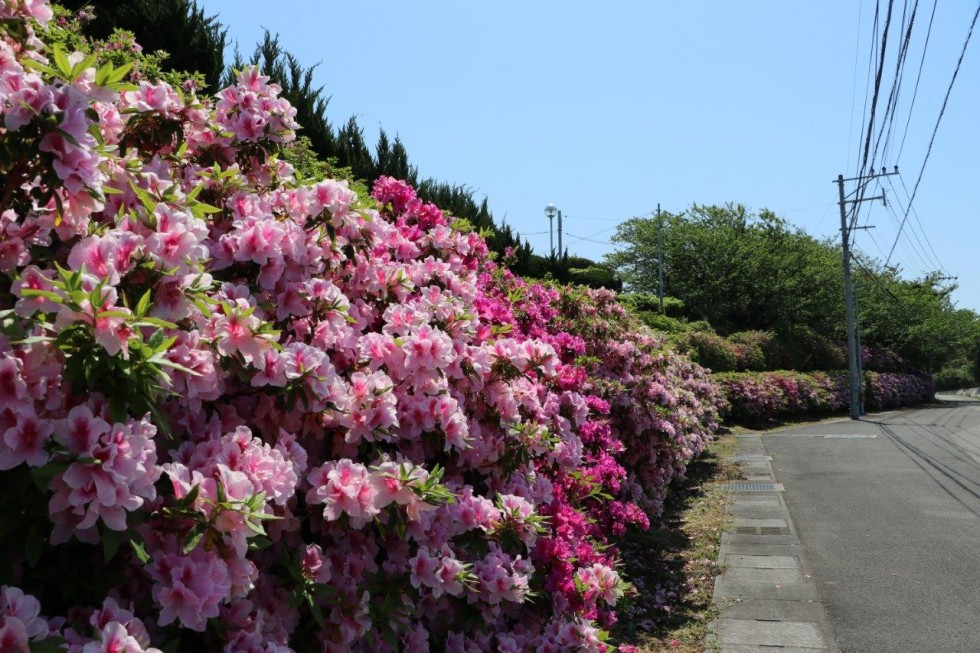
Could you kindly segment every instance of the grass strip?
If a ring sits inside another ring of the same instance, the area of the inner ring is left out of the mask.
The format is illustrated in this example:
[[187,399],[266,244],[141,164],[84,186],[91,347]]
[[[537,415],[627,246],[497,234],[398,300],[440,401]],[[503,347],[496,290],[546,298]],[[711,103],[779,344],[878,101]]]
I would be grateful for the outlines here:
[[661,517],[652,519],[649,531],[630,531],[618,544],[624,561],[623,572],[636,588],[636,594],[624,599],[619,622],[611,633],[616,644],[633,646],[645,653],[666,651],[700,653],[707,649],[708,624],[718,615],[712,599],[715,576],[720,572],[717,565],[721,536],[730,523],[731,515],[725,510],[730,492],[722,485],[740,478],[739,465],[729,460],[737,451],[737,438],[731,433],[720,436],[689,466],[686,478],[672,486]]

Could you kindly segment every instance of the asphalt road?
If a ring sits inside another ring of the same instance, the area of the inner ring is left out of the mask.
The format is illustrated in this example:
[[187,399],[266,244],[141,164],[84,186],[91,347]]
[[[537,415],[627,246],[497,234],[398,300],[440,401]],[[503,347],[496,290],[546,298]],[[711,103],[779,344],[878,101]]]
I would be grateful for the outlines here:
[[779,482],[785,485],[785,499],[841,647],[845,653],[903,652],[980,653],[980,401],[945,401],[939,406],[867,416],[860,421],[843,420],[784,431],[762,438]]

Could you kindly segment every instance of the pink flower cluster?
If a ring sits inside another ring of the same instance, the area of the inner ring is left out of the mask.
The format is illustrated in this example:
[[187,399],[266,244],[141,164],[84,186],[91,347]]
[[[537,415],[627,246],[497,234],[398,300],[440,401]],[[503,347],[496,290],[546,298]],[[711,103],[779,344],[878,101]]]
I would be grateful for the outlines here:
[[[35,32],[50,14],[44,1],[0,0],[0,109],[5,205],[0,224],[0,484],[18,497],[0,505],[0,518],[18,526],[0,545],[19,587],[3,588],[0,636],[14,651],[46,638],[73,651],[149,651],[151,645],[233,651],[606,650],[602,633],[624,588],[609,537],[648,520],[633,498],[654,508],[666,484],[700,448],[716,415],[699,369],[662,350],[649,333],[625,333],[612,296],[530,286],[493,266],[480,236],[453,230],[440,210],[398,180],[380,179],[370,197],[360,197],[343,181],[300,182],[281,154],[296,128],[293,110],[267,78],[251,67],[214,98],[200,98],[153,79],[119,87],[110,70],[78,53],[47,57]],[[41,606],[60,616],[41,619]]]

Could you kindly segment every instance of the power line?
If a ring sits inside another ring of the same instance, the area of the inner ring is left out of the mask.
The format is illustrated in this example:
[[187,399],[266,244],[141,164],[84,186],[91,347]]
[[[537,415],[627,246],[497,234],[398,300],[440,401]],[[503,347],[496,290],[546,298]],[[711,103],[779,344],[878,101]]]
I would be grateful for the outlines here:
[[865,141],[863,159],[860,172],[862,173],[868,170],[867,166],[871,147],[871,138],[874,131],[875,118],[887,48],[887,43],[894,1],[895,0],[889,0],[884,29],[882,34],[881,47],[879,55],[879,62],[874,85],[874,91],[872,97],[868,127],[865,137]]
[[[980,15],[980,3],[977,8],[972,20],[949,85],[938,117],[932,133],[923,163],[909,199],[908,207],[905,212],[902,223],[899,229],[899,236],[907,219],[916,195],[932,150],[933,145],[953,87],[956,80],[977,20]],[[889,255],[889,261],[898,241],[898,236]]]
[[902,26],[899,32],[905,31],[905,35],[896,57],[895,73],[878,136],[876,140],[874,151],[871,158],[871,165],[873,169],[880,148],[882,157],[884,159],[893,129],[897,108],[906,57],[918,6],[918,0],[915,1],[907,27],[905,25],[905,13],[903,9]]
[[[863,12],[863,0],[859,1],[858,14],[857,36],[855,46],[854,68],[852,78],[852,102],[850,116],[848,141],[852,137],[854,126],[854,114],[856,103],[856,93],[857,75],[861,37],[861,20]],[[849,150],[846,169],[850,169],[850,152]],[[864,102],[867,103],[867,95]]]
[[[948,273],[943,266],[940,258],[935,251],[914,207],[914,205],[911,209],[914,220],[914,225],[918,225],[918,230],[922,237],[920,241],[913,228],[912,233],[921,248],[924,241],[925,245],[922,251],[928,250],[929,257],[932,264],[932,269],[936,270],[940,270],[947,274]],[[889,178],[888,182],[894,193],[900,209],[903,203],[893,182]],[[906,197],[908,199],[908,192],[900,175],[899,177]],[[896,213],[895,218],[899,219]]]
[[905,127],[896,160],[900,159],[907,136],[921,78],[926,54],[928,47],[937,6],[939,0],[934,0],[933,6],[927,30],[921,58],[911,101]]
[[[865,97],[863,105],[865,114],[868,111],[874,60],[876,59],[878,39],[878,31],[880,11],[880,2],[876,0],[875,7],[875,12],[872,27],[872,32],[871,47],[869,53],[868,64],[866,76],[866,88]],[[861,158],[861,142],[865,140],[865,133],[868,127],[862,121],[862,127],[858,141],[858,148],[857,153],[859,162]],[[858,163],[858,167],[855,176],[859,176],[864,172],[863,163]]]
[[581,236],[576,235],[566,232],[566,235],[581,241],[585,241],[598,244],[605,245],[614,245],[613,243],[606,241],[601,241],[592,239],[592,238]]

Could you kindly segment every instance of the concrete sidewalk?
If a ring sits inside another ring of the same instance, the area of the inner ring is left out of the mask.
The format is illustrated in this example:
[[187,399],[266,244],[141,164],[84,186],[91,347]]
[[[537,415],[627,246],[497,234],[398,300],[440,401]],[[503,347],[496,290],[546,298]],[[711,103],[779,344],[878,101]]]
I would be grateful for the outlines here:
[[733,499],[729,508],[734,517],[733,531],[723,534],[718,563],[726,571],[715,579],[714,601],[720,608],[719,618],[712,624],[710,644],[723,653],[747,653],[751,651],[814,652],[821,651],[839,653],[839,648],[805,559],[801,544],[781,494],[782,487],[775,483],[772,466],[758,435],[738,435],[739,447],[735,460],[742,464],[744,482],[733,483]]

